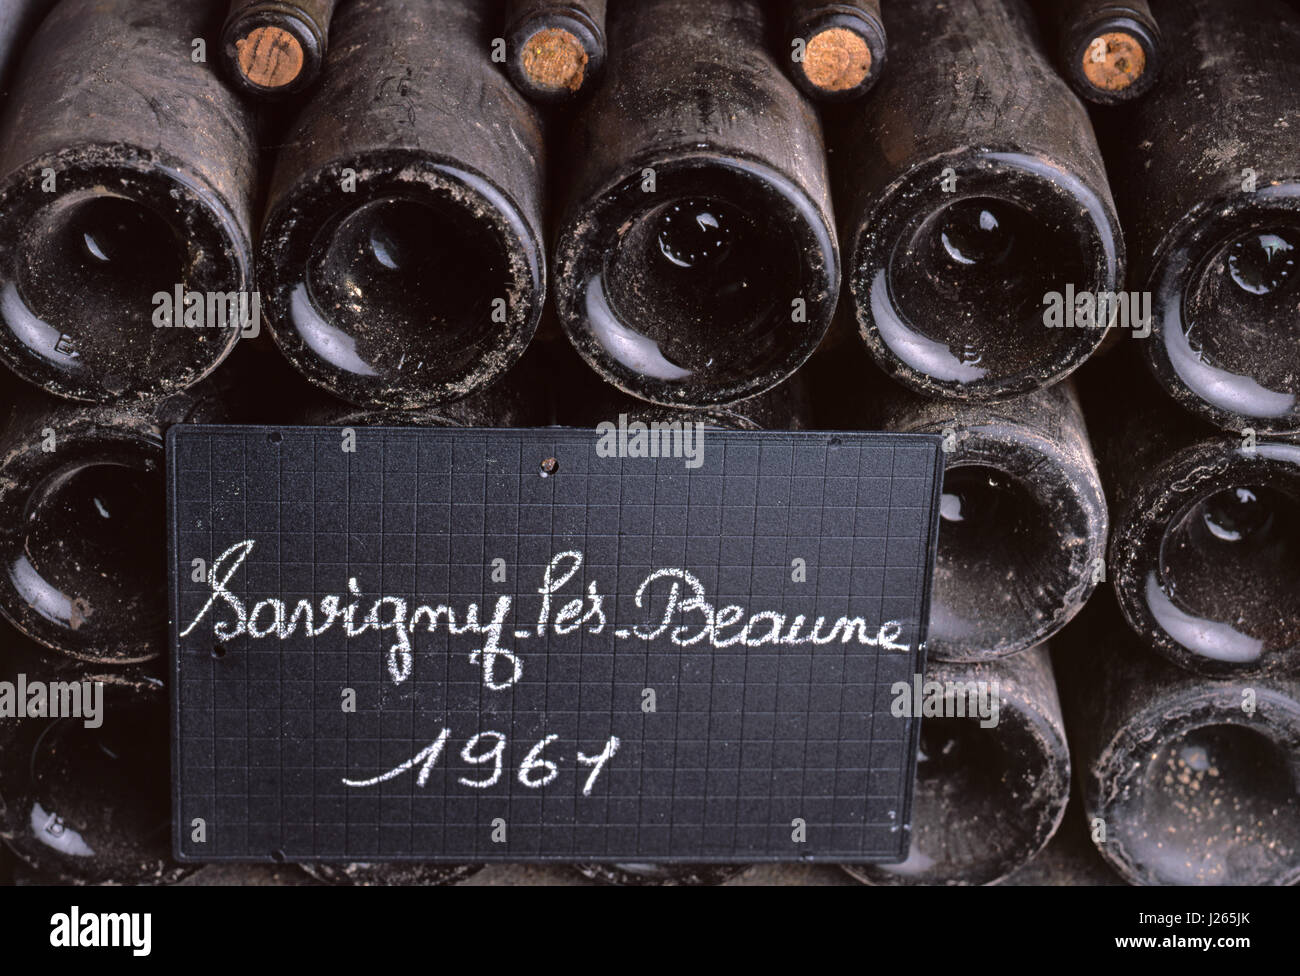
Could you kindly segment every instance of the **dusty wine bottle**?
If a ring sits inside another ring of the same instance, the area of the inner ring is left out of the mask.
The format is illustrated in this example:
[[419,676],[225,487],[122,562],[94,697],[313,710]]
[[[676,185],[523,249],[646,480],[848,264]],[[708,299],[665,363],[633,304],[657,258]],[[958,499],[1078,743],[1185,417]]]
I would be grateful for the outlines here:
[[[170,766],[167,698],[161,680],[136,669],[105,671],[66,661],[56,666],[32,652],[14,655],[0,681],[8,683],[26,714],[0,718],[0,837],[42,881],[66,883],[162,884],[177,881],[194,869],[174,862],[170,854]],[[37,701],[45,703],[36,715]]]
[[961,398],[1004,398],[1029,392],[1065,377],[1098,347],[1110,321],[1049,324],[1052,295],[1113,293],[1123,277],[1124,248],[1099,149],[1086,110],[1043,55],[1035,23],[1022,0],[954,0],[943,5],[898,3],[886,9],[893,65],[871,97],[849,107],[831,135],[842,240],[851,251],[848,275],[860,331],[873,356],[891,376],[925,395]]
[[1159,77],[1162,55],[1161,32],[1147,0],[1038,0],[1057,40],[1058,62],[1067,80],[1082,98],[1099,105],[1114,105],[1139,98],[1153,87]]
[[180,422],[213,422],[223,418],[222,399],[209,383],[160,400],[132,404],[92,406],[70,405],[34,390],[11,390],[19,402],[9,410],[0,444],[0,613],[32,639],[63,655],[100,664],[118,665],[151,660],[165,654],[167,631],[164,454],[163,436],[167,427]]
[[43,20],[28,49],[0,123],[0,359],[27,379],[67,398],[100,402],[173,393],[198,381],[216,367],[238,339],[258,327],[259,304],[252,290],[250,217],[255,157],[252,114],[204,62],[194,59],[211,25],[208,6],[167,0],[64,0]]
[[329,27],[337,0],[232,0],[221,36],[221,56],[227,77],[245,93],[256,96],[288,95],[308,88],[319,75],[328,43]]
[[1300,431],[1300,171],[1300,30],[1300,16],[1280,0],[1245,0],[1226,4],[1211,0],[1157,1],[1151,5],[1168,37],[1179,39],[1166,50],[1165,83],[1131,107],[1131,113],[1105,140],[1133,258],[1133,283],[1151,293],[1154,334],[1142,344],[1159,381],[1180,403],[1224,428],[1269,433]]
[[701,5],[689,0],[647,0],[612,6],[608,24],[611,58],[605,82],[577,116],[569,139],[563,212],[555,253],[555,304],[562,325],[583,358],[612,384],[645,400],[671,406],[707,406],[747,398],[781,382],[805,361],[826,333],[838,294],[838,251],[830,214],[821,127],[813,109],[773,61],[758,0],[728,0]]
[[804,93],[815,100],[829,102],[850,100],[861,96],[873,87],[884,69],[887,47],[887,38],[879,0],[848,0],[844,2],[826,2],[822,0],[785,0],[788,10],[788,69],[792,78]]
[[[1099,465],[1109,497],[1113,528],[1107,570],[1125,617],[1144,642],[1183,667],[1211,675],[1295,671],[1300,665],[1300,595],[1294,583],[1300,572],[1300,446],[1276,439],[1225,433],[1181,410],[1157,390],[1149,377],[1111,369],[1085,389],[1085,401],[1095,424]],[[1126,393],[1121,404],[1112,392],[1121,383]]]
[[259,274],[275,340],[288,359],[311,381],[358,405],[410,409],[453,400],[489,384],[519,359],[538,323],[545,286],[542,222],[543,144],[537,112],[489,61],[492,5],[441,0],[356,0],[340,7],[331,30],[331,44],[322,81],[297,118],[276,161],[260,254]]
[[566,102],[591,89],[599,80],[606,57],[606,0],[506,0],[506,63],[511,78],[520,91],[534,101],[545,103]]
[[940,529],[927,644],[929,660],[972,661],[1014,654],[1053,636],[1077,614],[1104,576],[1109,511],[1077,394],[1069,382],[995,405],[929,400],[882,381],[863,385],[877,392],[864,398],[857,428],[936,434],[944,437],[945,470],[940,507]]
[[901,864],[845,867],[852,876],[868,884],[993,884],[1026,863],[1048,843],[1064,816],[1070,792],[1070,757],[1052,665],[1046,645],[996,661],[962,664],[933,663],[911,688],[895,685],[893,713],[922,716],[910,830],[910,852]]
[[1258,886],[1296,884],[1300,879],[1300,688],[1294,673],[1262,680],[1237,678],[1210,680],[1186,673],[1152,654],[1124,627],[1110,602],[1098,599],[1082,619],[1087,627],[1069,631],[1073,646],[1063,641],[1056,650],[1068,726],[1080,775],[1080,789],[1093,842],[1110,865],[1133,884]]

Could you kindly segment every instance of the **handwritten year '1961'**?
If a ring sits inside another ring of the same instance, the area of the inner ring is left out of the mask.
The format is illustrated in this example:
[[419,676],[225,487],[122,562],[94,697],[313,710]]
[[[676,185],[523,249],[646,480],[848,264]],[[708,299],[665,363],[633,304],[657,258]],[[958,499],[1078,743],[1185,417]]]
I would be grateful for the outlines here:
[[[474,765],[494,764],[491,774],[485,778],[473,779],[463,776],[457,781],[467,787],[487,789],[497,785],[502,779],[507,738],[502,732],[484,731],[472,736],[460,751],[461,758],[467,763]],[[425,787],[435,766],[441,758],[452,730],[444,727],[432,743],[413,757],[390,770],[370,779],[356,780],[343,778],[344,786],[359,788],[374,787],[396,778],[417,767],[416,787]],[[519,765],[516,778],[526,788],[541,789],[559,778],[560,771],[556,763],[543,757],[543,751],[559,737],[550,733],[533,745]],[[583,796],[590,796],[601,771],[618,750],[621,742],[617,736],[610,736],[600,753],[590,757],[579,751],[575,754],[578,764],[592,767],[582,790]],[[483,739],[495,739],[491,747],[485,750],[480,749]]]
[[[470,664],[481,667],[486,689],[503,692],[519,682],[524,672],[521,657],[502,645],[513,597],[499,594],[489,621],[481,623],[478,603],[468,603],[458,621],[456,610],[447,605],[420,605],[411,610],[404,596],[375,597],[359,624],[361,590],[356,577],[348,578],[350,600],[339,594],[325,596],[317,603],[301,599],[290,609],[284,600],[272,597],[250,602],[231,591],[230,584],[257,544],[251,538],[231,546],[216,559],[206,577],[210,590],[207,601],[179,635],[188,637],[209,614],[214,638],[224,642],[241,637],[286,639],[296,633],[315,638],[327,634],[342,620],[340,635],[349,638],[374,630],[393,635],[386,662],[391,681],[399,685],[413,673],[413,636],[420,627],[432,633],[445,618],[448,633],[481,635],[483,644],[469,653]],[[911,645],[899,643],[903,628],[898,621],[884,622],[872,634],[864,617],[840,616],[826,629],[826,617],[818,617],[805,633],[806,617],[763,610],[749,615],[738,605],[716,607],[706,600],[702,582],[684,569],[665,568],[650,572],[635,592],[635,607],[650,612],[651,623],[609,628],[614,639],[653,641],[663,636],[680,647],[708,641],[713,647],[849,643],[907,653]],[[535,629],[512,630],[514,640],[574,633],[584,627],[592,635],[607,631],[604,597],[593,579],[583,597],[553,608],[554,597],[577,576],[584,563],[584,553],[574,550],[555,554],[545,568],[538,592],[542,600]],[[459,777],[459,784],[485,790],[499,784],[504,774],[506,735],[498,731],[481,731],[472,736],[460,751],[461,760],[470,765],[492,764],[492,773],[484,778]],[[416,769],[416,788],[425,787],[453,732],[444,727],[434,741],[398,766],[371,778],[341,780],[349,788],[372,788]],[[517,780],[525,787],[540,790],[560,777],[560,767],[542,752],[559,737],[551,733],[533,745],[518,767]],[[619,738],[612,735],[597,756],[576,752],[576,763],[592,767],[581,792],[589,797],[600,773],[619,748]],[[659,580],[668,587],[658,614],[650,588]],[[219,620],[218,607],[228,614]]]

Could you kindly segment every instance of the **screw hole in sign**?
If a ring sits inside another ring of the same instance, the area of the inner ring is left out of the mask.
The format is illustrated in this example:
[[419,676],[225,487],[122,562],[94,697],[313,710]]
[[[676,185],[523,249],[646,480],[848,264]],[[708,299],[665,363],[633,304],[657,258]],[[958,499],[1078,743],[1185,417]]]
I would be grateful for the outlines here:
[[279,431],[272,431],[267,436],[269,442],[273,444],[280,444],[283,440],[283,434]]
[[218,643],[213,645],[211,652],[213,658],[218,659],[224,658],[226,654],[226,649],[222,644]]
[[550,477],[558,472],[559,468],[559,463],[557,459],[553,457],[549,457],[540,462],[539,471],[541,477],[546,478]]

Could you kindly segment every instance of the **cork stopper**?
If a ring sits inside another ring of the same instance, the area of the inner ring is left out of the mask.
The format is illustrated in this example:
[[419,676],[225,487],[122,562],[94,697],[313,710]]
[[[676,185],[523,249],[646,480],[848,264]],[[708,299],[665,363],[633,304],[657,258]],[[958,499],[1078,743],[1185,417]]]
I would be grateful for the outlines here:
[[1094,38],[1085,51],[1082,62],[1083,74],[1091,85],[1102,91],[1121,91],[1130,87],[1143,75],[1146,67],[1146,53],[1138,39],[1128,32],[1117,31],[1101,34]]
[[301,42],[291,33],[276,26],[258,26],[245,37],[235,41],[238,64],[241,72],[252,84],[265,88],[281,88],[291,84],[296,80],[304,67],[305,55]]
[[576,93],[583,85],[590,56],[579,38],[569,31],[557,28],[546,28],[532,35],[524,46],[521,59],[524,74],[540,88],[565,89]]
[[866,80],[871,71],[872,57],[869,45],[859,34],[844,28],[835,27],[820,32],[813,36],[806,45],[803,70],[809,81],[818,88],[830,92],[848,91],[858,87]]

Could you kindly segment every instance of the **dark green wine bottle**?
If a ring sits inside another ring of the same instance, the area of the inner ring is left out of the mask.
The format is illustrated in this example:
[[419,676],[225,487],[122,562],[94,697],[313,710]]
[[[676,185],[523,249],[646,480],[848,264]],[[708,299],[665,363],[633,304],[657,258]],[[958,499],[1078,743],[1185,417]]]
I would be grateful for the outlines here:
[[[107,669],[43,655],[1,624],[0,637],[7,649],[0,676],[33,709],[39,686],[47,703],[45,716],[0,717],[0,840],[17,855],[38,883],[85,884],[163,884],[175,882],[196,868],[176,863],[171,855],[169,708],[162,680],[141,668]],[[59,716],[48,715],[57,697]]]
[[1178,408],[1136,364],[1107,364],[1107,369],[1084,382],[1085,405],[1093,419],[1099,465],[1109,498],[1113,525],[1107,569],[1124,615],[1143,641],[1183,667],[1211,676],[1295,671],[1300,665],[1300,594],[1294,584],[1300,573],[1300,446],[1291,440],[1226,433]]
[[836,202],[857,323],[869,351],[888,375],[927,396],[996,400],[1027,393],[1061,380],[1091,355],[1102,342],[1110,316],[1089,320],[1052,314],[1067,294],[1113,294],[1124,279],[1124,246],[1102,159],[1087,111],[1052,66],[1040,40],[1037,23],[1023,0],[950,0],[938,3],[894,3],[885,8],[892,65],[870,97],[850,105],[831,130]]
[[1151,5],[1169,39],[1163,83],[1107,127],[1106,147],[1133,260],[1132,286],[1150,292],[1154,334],[1140,343],[1160,383],[1181,404],[1222,428],[1276,434],[1300,431],[1300,98],[1300,15],[1280,0],[1157,0]]
[[562,326],[585,360],[609,382],[642,399],[669,406],[703,407],[745,399],[781,383],[809,357],[826,333],[838,297],[839,269],[820,123],[815,112],[774,62],[760,0],[646,0],[613,5],[608,20],[610,62],[605,83],[577,113],[561,166],[561,206],[555,258],[555,305]]
[[975,661],[1018,653],[1055,635],[1076,615],[1106,575],[1105,563],[1109,521],[1106,500],[1077,394],[1069,380],[1045,390],[993,404],[930,400],[880,382],[864,398],[867,415],[862,428],[934,434],[944,437],[945,471],[940,507],[940,529],[927,644],[930,660]]
[[494,5],[443,0],[353,0],[338,9],[321,82],[287,133],[275,165],[260,249],[259,275],[275,341],[288,359],[312,382],[359,406],[413,410],[453,400],[488,386],[520,358],[540,319],[546,279],[542,224],[543,142],[539,114],[490,61]]
[[1300,879],[1300,690],[1295,672],[1264,678],[1232,677],[1208,680],[1173,666],[1153,653],[1122,624],[1112,602],[1100,598],[1056,646],[1062,693],[1089,832],[1100,854],[1130,883],[1153,885],[1295,885]]
[[224,399],[213,382],[182,393],[148,403],[105,406],[72,405],[27,388],[11,391],[18,403],[9,408],[0,443],[0,613],[33,640],[66,656],[103,665],[120,665],[164,658],[167,644],[165,430],[176,423],[224,420]]
[[220,363],[240,337],[260,330],[260,300],[253,290],[251,221],[256,182],[253,114],[206,62],[207,38],[215,32],[211,5],[170,0],[63,0],[40,24],[26,52],[0,119],[0,360],[25,379],[61,396],[89,402],[119,402],[172,394],[201,380]]
[[[1004,878],[1031,859],[1048,843],[1063,819],[1070,792],[1070,757],[1054,675],[1046,644],[1021,654],[978,664],[928,664],[921,694],[942,697],[950,714],[922,717],[917,773],[910,824],[910,852],[902,864],[845,867],[851,875],[868,884],[991,884]],[[975,713],[981,703],[988,703],[984,718]],[[964,709],[963,717],[955,717],[957,703]],[[918,697],[910,690],[897,693]]]

